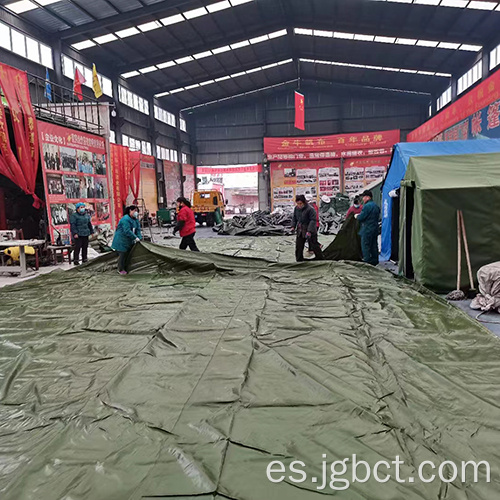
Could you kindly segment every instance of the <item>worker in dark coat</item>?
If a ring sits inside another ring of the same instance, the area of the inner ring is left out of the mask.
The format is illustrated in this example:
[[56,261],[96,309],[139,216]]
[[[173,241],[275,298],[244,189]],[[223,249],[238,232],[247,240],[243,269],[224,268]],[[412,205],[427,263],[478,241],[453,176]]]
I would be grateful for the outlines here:
[[174,235],[178,230],[182,238],[179,249],[185,250],[189,247],[191,251],[199,252],[199,250],[194,239],[196,232],[196,223],[194,213],[191,207],[191,203],[185,197],[179,197],[177,200],[179,211],[177,214],[177,223],[174,231]]
[[296,200],[296,209],[295,207],[292,223],[292,228],[297,231],[296,246],[296,261],[300,262],[305,260],[303,254],[306,241],[308,241],[310,250],[314,252],[316,260],[322,260],[324,259],[322,251],[318,242],[317,219],[317,214],[314,208],[308,204],[304,195],[297,195]]
[[118,266],[118,272],[122,275],[127,275],[126,266],[128,255],[135,244],[142,240],[142,234],[139,219],[139,210],[137,206],[131,205],[125,209],[125,214],[121,219],[118,224],[112,244],[112,248],[119,253]]
[[86,209],[85,203],[80,202],[75,205],[75,211],[70,218],[70,228],[71,234],[74,244],[74,265],[79,265],[81,251],[82,262],[86,263],[88,259],[88,252],[89,236],[94,233],[94,229],[92,225],[91,218]]
[[378,240],[378,234],[380,215],[380,209],[373,201],[373,196],[371,191],[366,191],[361,194],[363,201],[363,208],[360,214],[355,216],[361,225],[360,232],[361,242],[363,257],[363,261],[374,266],[378,265],[379,261]]

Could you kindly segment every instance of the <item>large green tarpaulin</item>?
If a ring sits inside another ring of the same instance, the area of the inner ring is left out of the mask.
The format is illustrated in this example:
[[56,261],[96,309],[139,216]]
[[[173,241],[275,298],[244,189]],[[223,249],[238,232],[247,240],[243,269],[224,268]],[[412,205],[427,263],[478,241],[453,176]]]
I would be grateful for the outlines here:
[[[56,273],[0,291],[0,499],[5,500],[82,500],[196,499],[207,500],[322,500],[326,495],[349,500],[497,500],[500,489],[498,444],[500,436],[500,341],[467,316],[434,296],[380,270],[363,264],[326,262],[287,264],[210,254],[185,252],[144,243],[134,248],[131,274],[123,278],[116,273],[113,254],[74,271]],[[389,482],[354,483],[347,491],[318,490],[311,477],[321,477],[324,453],[329,463],[355,454],[373,466],[377,461],[402,459],[401,479],[413,477],[420,462],[487,460],[492,465],[491,483],[487,483],[481,468],[478,483],[466,482],[398,483],[393,473]],[[266,468],[272,460],[305,462],[308,480],[298,484],[287,479],[276,485],[266,479]]]
[[[408,270],[412,263],[416,280],[432,289],[445,292],[456,288],[458,251],[457,238],[457,210],[462,210],[464,218],[474,277],[480,267],[500,260],[500,159],[500,154],[486,154],[431,157],[416,157],[411,159],[401,188],[400,271]],[[464,249],[462,249],[462,264],[461,284],[469,284]],[[411,264],[408,258],[407,247],[411,252]],[[409,217],[412,224],[408,224]]]

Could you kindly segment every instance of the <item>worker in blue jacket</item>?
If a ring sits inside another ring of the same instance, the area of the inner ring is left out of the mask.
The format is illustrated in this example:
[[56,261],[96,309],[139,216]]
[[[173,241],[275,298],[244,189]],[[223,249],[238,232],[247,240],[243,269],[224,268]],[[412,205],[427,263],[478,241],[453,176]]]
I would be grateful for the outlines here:
[[363,261],[374,266],[378,265],[379,261],[378,238],[380,214],[380,209],[373,201],[373,195],[371,191],[368,190],[362,193],[363,204],[363,208],[360,214],[355,216],[361,225],[360,232],[362,251],[363,257]]
[[130,251],[136,243],[142,240],[142,234],[139,219],[139,211],[137,206],[131,205],[125,209],[125,214],[120,220],[116,230],[112,245],[113,249],[118,252],[119,256],[118,263],[118,272],[122,275],[127,275],[126,266],[128,256]]
[[74,265],[79,265],[80,255],[81,251],[82,262],[86,264],[88,257],[89,236],[94,233],[94,229],[92,225],[91,218],[86,209],[85,203],[80,202],[75,205],[75,211],[70,218],[70,227],[71,235],[74,245]]

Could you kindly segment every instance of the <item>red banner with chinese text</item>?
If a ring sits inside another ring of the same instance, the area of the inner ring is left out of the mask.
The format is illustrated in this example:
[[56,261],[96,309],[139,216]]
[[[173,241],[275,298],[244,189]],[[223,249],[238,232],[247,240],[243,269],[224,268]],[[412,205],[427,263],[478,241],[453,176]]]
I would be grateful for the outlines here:
[[114,144],[111,144],[111,161],[113,185],[115,216],[115,224],[117,224],[123,215],[123,209],[126,204],[130,189],[130,178],[132,162],[131,157],[131,153],[128,147]]
[[262,172],[262,165],[258,164],[258,165],[245,166],[225,167],[215,167],[217,168],[209,167],[197,167],[197,175],[221,175],[225,174],[246,173],[258,173]]
[[39,121],[38,126],[42,158],[42,166],[51,236],[53,243],[60,234],[63,244],[71,244],[70,220],[78,202],[84,202],[97,232],[111,229],[112,220],[109,188],[109,164],[106,153],[106,143],[103,137],[77,131],[49,123]]
[[0,86],[7,101],[9,108],[16,147],[14,152],[11,147],[8,132],[6,114],[4,104],[0,100],[0,172],[11,180],[22,189],[25,193],[34,196],[34,208],[41,208],[42,202],[34,193],[39,160],[39,148],[37,126],[29,92],[29,86],[26,73],[6,65],[0,63]]
[[270,160],[292,161],[312,159],[327,159],[363,156],[382,156],[390,154],[391,149],[400,139],[400,130],[391,130],[369,133],[347,134],[318,137],[289,138],[264,138],[264,152]]
[[455,102],[409,134],[407,138],[408,142],[426,142],[431,140],[447,129],[473,115],[495,101],[500,100],[500,69],[483,82]]

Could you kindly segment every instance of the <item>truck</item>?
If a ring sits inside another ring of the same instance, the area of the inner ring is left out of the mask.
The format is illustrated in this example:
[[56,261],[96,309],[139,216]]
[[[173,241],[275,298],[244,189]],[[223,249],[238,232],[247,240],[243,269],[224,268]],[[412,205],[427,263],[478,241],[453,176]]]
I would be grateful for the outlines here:
[[192,202],[192,209],[195,215],[196,222],[201,225],[205,222],[208,227],[212,227],[216,224],[220,224],[225,214],[225,202],[222,193],[216,190],[198,190],[193,193]]

